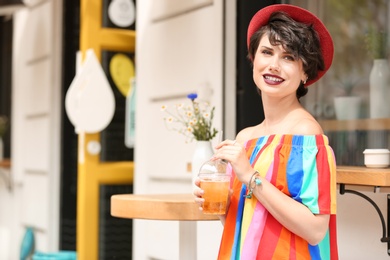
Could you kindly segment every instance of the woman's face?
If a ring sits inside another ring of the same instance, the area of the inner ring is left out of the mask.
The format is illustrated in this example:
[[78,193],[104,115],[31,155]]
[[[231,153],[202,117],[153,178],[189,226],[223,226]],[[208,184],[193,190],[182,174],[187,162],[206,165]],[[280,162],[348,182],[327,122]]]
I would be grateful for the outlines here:
[[253,78],[255,83],[264,95],[265,94],[276,97],[283,97],[289,95],[296,95],[296,91],[301,81],[305,81],[307,77],[304,72],[303,68],[302,61],[292,54],[285,51],[281,45],[274,46],[269,42],[268,35],[264,34],[261,39],[253,61]]

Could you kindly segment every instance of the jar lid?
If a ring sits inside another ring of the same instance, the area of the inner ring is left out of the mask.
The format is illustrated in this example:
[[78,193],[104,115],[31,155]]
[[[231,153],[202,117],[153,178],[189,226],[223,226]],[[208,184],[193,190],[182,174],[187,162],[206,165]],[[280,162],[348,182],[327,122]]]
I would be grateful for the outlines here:
[[365,149],[363,152],[363,154],[386,154],[390,153],[389,149]]
[[200,167],[199,174],[203,174],[218,173],[226,173],[227,169],[227,162],[223,160],[217,159],[219,160],[211,160],[206,162]]

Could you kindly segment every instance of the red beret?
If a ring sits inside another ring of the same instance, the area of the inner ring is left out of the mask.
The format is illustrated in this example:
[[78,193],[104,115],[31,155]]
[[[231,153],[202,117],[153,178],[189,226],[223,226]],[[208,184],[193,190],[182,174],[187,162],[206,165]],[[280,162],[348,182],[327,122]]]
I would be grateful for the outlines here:
[[313,14],[307,10],[293,5],[283,4],[277,4],[268,6],[258,11],[252,18],[249,24],[247,34],[247,45],[249,49],[250,38],[253,34],[263,26],[267,24],[270,16],[274,12],[278,11],[282,11],[286,13],[293,19],[298,22],[307,24],[312,25],[319,35],[322,54],[324,61],[325,65],[325,69],[318,71],[317,77],[308,81],[304,86],[309,86],[321,78],[326,72],[330,67],[332,63],[334,51],[333,41],[331,36],[325,26],[318,17]]

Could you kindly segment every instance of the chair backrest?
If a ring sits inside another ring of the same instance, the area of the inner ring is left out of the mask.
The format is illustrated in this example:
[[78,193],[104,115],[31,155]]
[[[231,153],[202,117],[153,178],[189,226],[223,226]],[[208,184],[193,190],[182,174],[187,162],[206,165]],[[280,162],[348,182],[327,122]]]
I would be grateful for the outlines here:
[[29,226],[26,230],[25,234],[22,241],[20,255],[20,260],[77,260],[77,253],[74,251],[67,251],[65,250],[57,252],[53,252],[49,253],[36,251],[35,249],[35,245],[34,230],[30,227]]
[[31,227],[27,227],[27,228],[22,241],[20,253],[20,260],[25,260],[30,259],[34,252],[35,246],[34,232],[32,228]]

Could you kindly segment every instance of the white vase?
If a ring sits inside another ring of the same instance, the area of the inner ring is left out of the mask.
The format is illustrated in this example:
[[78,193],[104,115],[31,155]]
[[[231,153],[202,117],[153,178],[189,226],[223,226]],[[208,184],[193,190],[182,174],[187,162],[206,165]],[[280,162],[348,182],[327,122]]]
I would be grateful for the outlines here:
[[212,145],[210,141],[196,141],[196,144],[192,159],[191,165],[192,171],[192,184],[198,175],[200,167],[213,156],[214,152]]
[[337,120],[347,120],[358,119],[360,115],[361,99],[361,97],[355,96],[341,96],[339,97],[335,97],[334,99],[335,111]]
[[388,62],[386,59],[376,59],[371,70],[370,75],[370,118],[386,118],[390,117],[390,108],[389,95],[390,93],[389,88],[390,88],[389,84],[390,74]]

